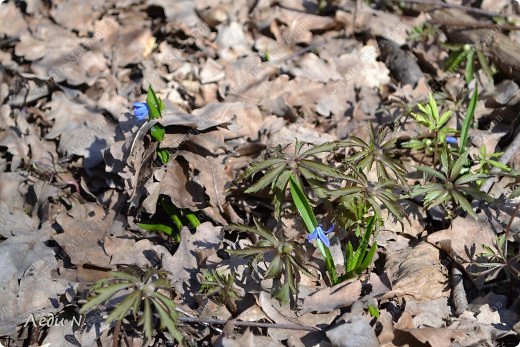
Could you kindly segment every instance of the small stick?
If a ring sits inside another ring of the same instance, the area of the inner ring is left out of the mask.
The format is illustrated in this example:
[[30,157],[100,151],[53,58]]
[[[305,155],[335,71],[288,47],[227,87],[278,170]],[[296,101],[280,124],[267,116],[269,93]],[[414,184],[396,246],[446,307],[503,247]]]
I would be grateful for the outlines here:
[[433,0],[398,0],[401,2],[408,3],[412,3],[437,6],[440,8],[454,8],[462,10],[468,12],[483,15],[490,17],[500,16],[500,14],[491,12],[484,10],[472,7],[457,4],[445,3]]
[[462,274],[460,270],[453,262],[452,264],[451,278],[452,282],[452,295],[453,301],[455,308],[455,315],[459,316],[464,313],[468,306],[468,303],[463,283],[463,278]]
[[433,24],[439,24],[449,26],[459,26],[465,29],[478,29],[483,28],[501,30],[506,30],[511,31],[520,30],[520,26],[510,25],[502,25],[490,23],[476,23],[474,22],[470,23],[462,21],[460,22],[449,21],[445,21],[437,19],[432,19],[428,21]]
[[296,324],[284,324],[268,323],[254,322],[231,320],[223,320],[206,318],[190,317],[179,317],[179,322],[192,323],[199,323],[212,325],[224,325],[231,321],[235,326],[257,327],[260,328],[287,329],[288,330],[313,331],[322,331],[318,328],[309,326],[305,326]]

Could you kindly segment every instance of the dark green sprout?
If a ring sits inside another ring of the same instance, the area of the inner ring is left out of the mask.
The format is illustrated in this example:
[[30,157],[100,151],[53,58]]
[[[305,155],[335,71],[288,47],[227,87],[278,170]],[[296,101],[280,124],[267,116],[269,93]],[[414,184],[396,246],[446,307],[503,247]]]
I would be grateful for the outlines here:
[[[255,272],[263,276],[263,278],[271,278],[281,281],[283,274],[283,282],[278,286],[273,285],[271,295],[284,304],[289,303],[292,295],[296,295],[298,293],[296,281],[300,271],[309,276],[313,275],[305,268],[305,252],[301,245],[294,241],[283,240],[276,232],[267,229],[255,221],[256,228],[240,225],[230,225],[225,229],[240,231],[259,236],[260,240],[253,246],[242,249],[232,250],[227,250],[231,254],[252,258],[251,264]],[[267,262],[270,260],[268,268],[264,273],[259,273],[258,264],[262,261]]]

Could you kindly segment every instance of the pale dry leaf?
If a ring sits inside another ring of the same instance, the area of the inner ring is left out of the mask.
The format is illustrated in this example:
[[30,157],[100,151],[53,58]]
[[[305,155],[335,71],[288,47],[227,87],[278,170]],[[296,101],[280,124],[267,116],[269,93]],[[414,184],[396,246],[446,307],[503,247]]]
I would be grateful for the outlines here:
[[80,204],[76,202],[70,211],[60,213],[55,220],[62,227],[63,233],[51,236],[64,250],[66,254],[70,257],[71,262],[77,266],[88,265],[93,265],[106,268],[111,268],[110,262],[110,258],[103,249],[102,242],[106,233],[110,228],[114,219],[115,211],[110,211],[107,215],[102,207],[95,204]]
[[225,188],[227,183],[227,177],[224,171],[224,166],[220,158],[208,157],[204,157],[185,151],[181,151],[178,155],[185,158],[189,164],[192,171],[197,171],[198,173],[191,179],[205,188],[205,191],[209,198],[210,205],[219,209],[222,213],[225,202]]
[[256,139],[258,134],[263,117],[256,105],[249,104],[241,102],[235,102],[233,103],[217,103],[209,104],[202,108],[193,111],[193,115],[195,118],[203,116],[205,118],[217,124],[229,123],[230,124],[227,128],[221,130],[224,134],[225,140],[242,137],[247,137],[252,139]]
[[181,232],[181,242],[173,257],[164,259],[163,264],[163,268],[171,273],[172,283],[177,293],[185,296],[192,295],[187,293],[197,282],[196,276],[199,270],[198,260],[194,250],[211,250],[216,252],[221,242],[221,227],[216,227],[210,222],[204,222],[198,226],[196,231],[192,234],[188,228],[184,227]]
[[85,166],[92,167],[103,161],[102,153],[113,141],[115,127],[100,112],[92,111],[88,106],[76,103],[68,97],[63,92],[56,92],[53,96],[50,106],[54,121],[53,126],[50,131],[46,136],[47,139],[51,139],[60,138],[58,148],[59,152],[65,155],[77,155],[85,158]]
[[359,88],[363,87],[376,88],[383,84],[387,84],[390,83],[389,70],[382,62],[377,61],[378,52],[374,46],[367,45],[357,50],[343,55],[338,58],[337,65],[337,69],[344,79],[344,84],[348,83],[352,83]]
[[86,3],[80,0],[64,0],[56,2],[50,12],[53,19],[62,26],[70,30],[75,30],[82,33],[86,33],[93,30],[93,20],[100,16],[101,12],[108,3],[102,0],[96,0]]
[[214,60],[210,58],[204,64],[200,73],[200,82],[203,84],[212,83],[217,82],[225,77],[225,73],[222,66]]
[[265,336],[257,336],[252,333],[248,328],[244,334],[234,338],[228,337],[224,337],[216,343],[216,346],[223,347],[260,347],[258,346],[267,347],[279,347],[283,346],[281,343],[276,341],[269,337]]
[[418,301],[427,301],[449,296],[448,275],[446,267],[441,263],[439,255],[439,250],[430,244],[425,242],[421,242],[413,247],[407,248],[397,251],[387,253],[387,261],[385,269],[391,279],[393,292],[400,292],[407,296],[411,297]]
[[325,83],[330,81],[339,80],[343,77],[337,72],[334,62],[326,62],[313,53],[308,53],[298,60],[297,66],[289,70],[295,75],[302,78],[306,78],[313,81],[323,82]]
[[362,284],[358,279],[354,281],[346,281],[335,286],[322,289],[311,295],[305,297],[300,308],[300,313],[315,312],[319,313],[332,311],[336,309],[349,306],[360,298],[361,294]]
[[[15,2],[2,2],[0,5],[0,23],[4,24],[0,26],[0,36],[16,37],[20,35],[27,27],[27,25],[20,10],[16,5]],[[9,23],[8,25],[4,25],[7,23]]]
[[475,260],[476,256],[483,251],[482,244],[492,246],[495,241],[495,234],[488,223],[477,221],[471,218],[456,217],[452,222],[450,228],[442,231],[435,232],[427,237],[427,241],[435,245],[457,259],[461,260],[465,263]]
[[0,250],[3,255],[0,259],[0,266],[3,270],[0,274],[0,283],[4,294],[0,299],[0,335],[10,335],[16,331],[16,326],[26,321],[31,314],[42,315],[60,310],[58,306],[49,305],[49,300],[53,300],[57,303],[57,295],[63,293],[67,287],[66,281],[52,279],[52,273],[58,266],[54,250],[43,243],[49,240],[49,236],[52,232],[52,228],[47,228],[31,235],[23,235],[11,237],[0,244]]
[[[286,307],[285,308],[280,306],[279,302],[272,298],[269,294],[262,290],[257,299],[257,304],[261,307],[263,311],[274,323],[281,324],[295,324],[304,325],[295,314]],[[280,341],[285,340],[292,336],[296,336],[301,337],[308,333],[306,331],[301,331],[282,329],[268,329],[268,334],[275,339]]]
[[103,244],[103,247],[107,255],[111,257],[110,262],[111,265],[128,265],[130,264],[139,266],[141,268],[156,267],[160,265],[162,261],[172,257],[169,251],[161,245],[153,245],[148,239],[138,240],[127,239],[115,237],[105,237]]
[[334,347],[355,347],[359,346],[368,347],[376,347],[380,346],[379,342],[374,331],[366,317],[360,316],[355,316],[349,321],[341,324],[327,331],[326,334]]

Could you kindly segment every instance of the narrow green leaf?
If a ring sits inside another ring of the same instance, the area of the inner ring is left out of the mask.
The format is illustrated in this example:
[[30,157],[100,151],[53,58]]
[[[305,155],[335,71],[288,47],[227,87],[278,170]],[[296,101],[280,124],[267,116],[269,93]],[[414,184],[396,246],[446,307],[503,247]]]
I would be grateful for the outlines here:
[[345,272],[347,273],[351,273],[355,268],[355,263],[353,255],[354,255],[353,247],[350,241],[347,244],[346,250],[346,254],[345,259],[346,257]]
[[488,60],[482,52],[481,50],[477,49],[476,51],[478,60],[480,65],[486,74],[489,79],[492,84],[493,82],[493,72],[489,64],[489,62]]
[[478,88],[476,84],[475,89],[468,105],[468,108],[466,116],[464,120],[463,125],[461,130],[460,143],[459,153],[463,153],[466,149],[466,146],[469,134],[469,131],[472,126],[477,103],[478,99]]
[[144,334],[147,339],[151,339],[153,335],[152,320],[152,313],[150,301],[147,297],[144,301],[144,311],[142,320],[143,324]]
[[460,174],[463,167],[466,162],[467,158],[467,152],[463,152],[465,153],[461,153],[460,157],[456,160],[451,169],[449,180],[454,181]]
[[284,163],[280,163],[278,164],[272,165],[271,169],[260,179],[254,184],[249,187],[244,193],[254,193],[260,191],[264,189],[275,181],[275,180],[282,172],[286,167]]
[[166,233],[166,234],[171,236],[173,234],[173,230],[170,226],[162,224],[155,224],[141,223],[137,223],[137,225],[145,230],[150,231],[158,231]]
[[156,119],[161,118],[161,107],[164,107],[161,101],[159,100],[151,86],[148,87],[148,88],[146,101],[150,112],[150,119]]
[[96,291],[97,295],[93,298],[88,300],[86,304],[81,307],[80,311],[80,315],[88,311],[94,307],[106,302],[114,295],[118,292],[132,286],[132,283],[116,283],[104,288],[98,289]]
[[183,340],[183,336],[182,335],[178,330],[176,326],[175,322],[167,311],[162,307],[160,303],[155,300],[152,300],[152,302],[159,314],[161,323],[161,326],[165,327],[169,330],[168,331],[177,342],[182,345]]
[[374,256],[377,250],[378,246],[376,242],[374,242],[371,247],[369,251],[364,258],[363,262],[359,265],[356,271],[358,275],[360,274],[368,268],[372,262]]
[[141,292],[139,290],[135,290],[126,296],[123,301],[117,304],[113,310],[106,319],[107,324],[117,320],[122,320],[126,316],[133,305],[135,300],[140,300],[140,296]]
[[469,84],[474,78],[474,62],[475,48],[472,48],[468,53],[466,56],[466,61],[465,76],[466,84]]
[[493,166],[502,170],[506,172],[510,172],[511,170],[511,168],[506,165],[494,160],[488,160],[488,163]]
[[246,170],[246,177],[248,177],[265,169],[276,164],[280,164],[286,161],[284,160],[286,159],[276,158],[271,158],[261,162],[251,165],[251,167]]
[[196,214],[188,210],[185,210],[184,214],[186,218],[189,222],[193,228],[197,228],[201,223]]
[[419,166],[415,168],[418,170],[424,172],[433,177],[435,177],[441,180],[445,180],[447,178],[436,170],[430,167],[424,166]]
[[323,176],[328,176],[338,178],[342,178],[342,179],[346,178],[346,175],[328,166],[318,162],[310,160],[301,160],[298,165],[305,167],[310,170],[316,172],[318,175]]
[[312,147],[301,154],[301,157],[311,156],[312,155],[323,152],[331,152],[337,149],[339,143],[335,142],[325,142],[325,143],[318,145]]
[[312,209],[308,200],[300,186],[295,180],[293,176],[289,177],[290,186],[290,190],[293,201],[296,207],[306,226],[308,233],[312,233],[318,224],[317,220]]

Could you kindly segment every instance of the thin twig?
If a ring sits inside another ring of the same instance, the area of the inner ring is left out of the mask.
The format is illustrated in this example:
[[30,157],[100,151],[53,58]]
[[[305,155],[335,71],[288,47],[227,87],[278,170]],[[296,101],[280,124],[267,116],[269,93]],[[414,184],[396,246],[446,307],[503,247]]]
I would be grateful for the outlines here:
[[443,3],[439,1],[431,0],[393,0],[396,2],[412,3],[437,6],[440,8],[454,8],[462,10],[467,12],[474,13],[491,17],[500,16],[500,13],[495,13],[480,9],[472,7],[457,4],[447,3]]
[[452,295],[453,301],[455,308],[455,315],[459,316],[464,313],[468,306],[468,303],[463,283],[463,277],[461,272],[459,268],[452,262],[451,280],[452,278]]
[[[284,329],[289,330],[312,331],[322,331],[318,328],[309,326],[305,326],[296,324],[283,324],[271,323],[251,322],[245,321],[231,320],[232,323],[236,326],[256,327],[261,328]],[[231,321],[226,320],[213,319],[209,318],[189,317],[179,317],[179,322],[190,323],[199,323],[211,325],[225,325]]]
[[491,23],[480,23],[470,22],[472,23],[462,21],[458,22],[450,21],[445,21],[436,19],[432,19],[428,22],[432,24],[437,24],[456,27],[459,26],[465,29],[489,29],[504,30],[513,31],[520,30],[520,26],[510,25],[502,25]]

